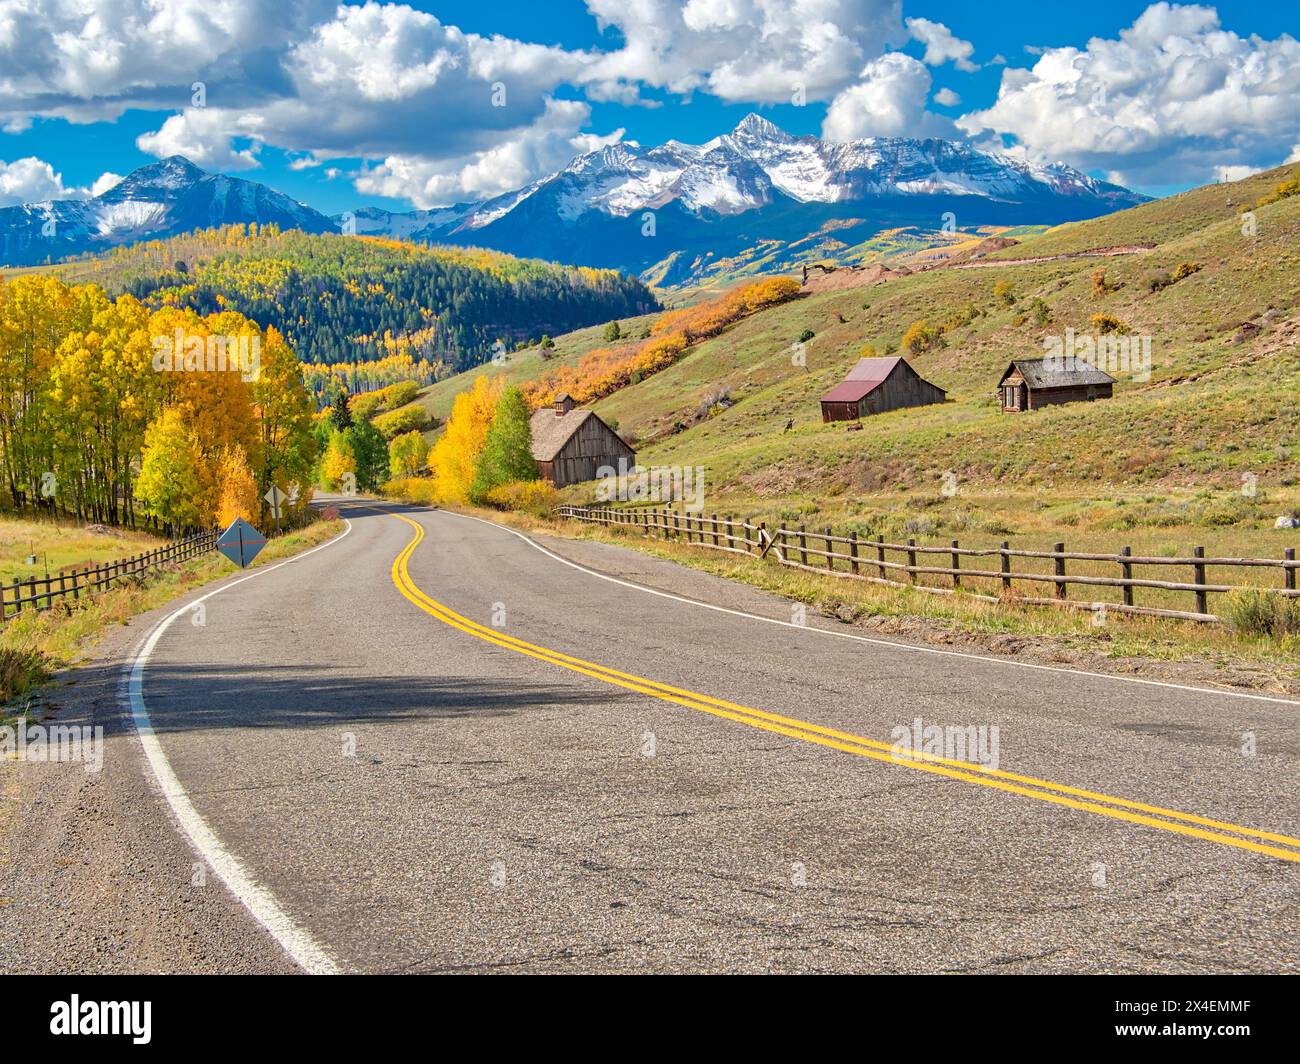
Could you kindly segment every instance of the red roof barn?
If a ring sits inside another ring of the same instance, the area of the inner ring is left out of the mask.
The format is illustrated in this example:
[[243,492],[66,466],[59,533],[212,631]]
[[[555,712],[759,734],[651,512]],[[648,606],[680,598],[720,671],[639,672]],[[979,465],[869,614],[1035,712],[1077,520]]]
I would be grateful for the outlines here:
[[843,382],[821,398],[823,422],[851,420],[896,409],[941,403],[946,400],[946,392],[922,378],[903,357],[861,359]]

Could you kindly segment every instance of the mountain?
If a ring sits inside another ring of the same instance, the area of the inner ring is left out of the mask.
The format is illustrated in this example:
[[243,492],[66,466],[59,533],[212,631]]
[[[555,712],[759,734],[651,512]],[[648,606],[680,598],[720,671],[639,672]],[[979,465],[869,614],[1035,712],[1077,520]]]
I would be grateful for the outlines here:
[[[516,191],[475,204],[405,214],[367,209],[350,214],[358,233],[397,236],[416,241],[478,245],[518,254],[620,268],[671,284],[703,279],[721,263],[739,259],[754,270],[784,268],[848,248],[885,230],[911,225],[940,231],[949,212],[964,231],[981,226],[1044,225],[1091,218],[1148,201],[1146,197],[1092,178],[1062,163],[1043,165],[949,141],[881,137],[838,144],[790,134],[752,113],[730,133],[698,146],[672,141],[651,149],[628,141],[577,157],[561,171]],[[834,233],[831,240],[808,241],[809,234]],[[653,231],[647,231],[647,212],[653,212]]]
[[237,178],[205,172],[180,155],[138,169],[101,195],[86,200],[60,200],[0,208],[0,264],[29,265],[99,251],[141,240],[164,238],[210,227],[240,223],[254,223],[315,233],[336,232],[336,226],[328,217],[264,185]]

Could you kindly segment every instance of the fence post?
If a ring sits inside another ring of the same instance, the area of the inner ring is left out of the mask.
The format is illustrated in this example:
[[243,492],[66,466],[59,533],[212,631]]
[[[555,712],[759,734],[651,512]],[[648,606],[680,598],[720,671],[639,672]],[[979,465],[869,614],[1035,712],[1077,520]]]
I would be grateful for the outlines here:
[[[1286,589],[1290,591],[1296,591],[1296,572],[1294,567],[1288,566],[1284,570],[1284,584]],[[1284,560],[1287,562],[1295,562],[1295,548],[1286,548],[1284,552]]]
[[[1198,590],[1196,594],[1197,612],[1204,614],[1208,613],[1208,594],[1203,590]],[[1198,563],[1194,565],[1195,583],[1202,586],[1206,583],[1206,568],[1204,564]],[[1206,549],[1202,546],[1198,546],[1193,549],[1193,557],[1198,558],[1204,558]]]
[[[764,521],[759,523],[758,545],[756,549],[761,557],[762,556],[763,550],[763,544],[766,538],[766,522]],[[746,550],[748,554],[748,545]]]
[[712,544],[715,547],[719,546],[719,536],[718,517],[715,512],[711,517]]
[[961,588],[960,560],[960,555],[958,552],[959,544],[959,540],[952,540],[952,569],[953,585],[955,589]]
[[856,576],[859,572],[857,534],[855,530],[851,530],[849,534],[850,544],[850,560],[851,572]]
[[832,529],[828,527],[825,531],[827,555],[826,561],[828,571],[834,571],[834,545],[831,538],[832,534]]
[[730,548],[734,545],[733,514],[726,514],[726,534],[727,544]]
[[[1055,573],[1058,578],[1064,578],[1066,574],[1065,558],[1061,556],[1065,550],[1065,543],[1057,543],[1054,547],[1054,552],[1057,556],[1055,560]],[[1068,592],[1067,586],[1063,579],[1057,579],[1056,584],[1056,597],[1063,600],[1067,598]]]
[[[1134,590],[1130,583],[1125,583],[1123,590],[1123,604],[1130,607],[1134,605]],[[1133,569],[1132,564],[1126,561],[1121,561],[1121,575],[1126,582],[1132,580]],[[1123,546],[1121,550],[1121,556],[1125,558],[1132,556],[1132,546]]]
[[806,538],[806,526],[801,525],[799,529],[799,542],[801,562],[802,566],[807,566],[808,562],[806,549],[807,545]]
[[1011,558],[1009,552],[1010,546],[1009,541],[1002,541],[1000,549],[1000,567],[1002,574],[1002,586],[1004,591],[1010,592],[1012,588],[1011,567]]
[[886,557],[883,534],[878,534],[876,538],[877,546],[879,575],[882,580],[888,580],[887,571],[884,564]]
[[910,584],[917,584],[917,575],[915,571],[917,564],[917,557],[915,549],[916,541],[914,538],[908,540],[908,572]]

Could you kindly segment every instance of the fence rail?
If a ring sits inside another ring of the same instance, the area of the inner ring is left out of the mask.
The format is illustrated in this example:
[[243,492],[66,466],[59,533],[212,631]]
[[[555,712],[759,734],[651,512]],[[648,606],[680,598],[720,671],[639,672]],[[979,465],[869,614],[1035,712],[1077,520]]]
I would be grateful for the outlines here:
[[[1183,557],[1136,556],[1128,546],[1113,554],[1068,551],[1062,542],[1051,551],[1012,549],[1006,540],[997,548],[963,548],[956,539],[948,545],[923,545],[910,538],[905,544],[832,532],[778,527],[770,531],[764,523],[683,511],[564,505],[555,509],[558,516],[605,526],[639,529],[645,534],[759,558],[774,557],[782,566],[844,578],[941,594],[967,593],[979,600],[996,602],[1012,599],[1018,603],[1097,611],[1102,610],[1214,623],[1222,619],[1210,611],[1208,598],[1259,584],[1208,582],[1207,569],[1280,570],[1279,595],[1298,598],[1296,548],[1287,548],[1280,559],[1207,556],[1202,546]],[[1192,595],[1195,610],[1172,609],[1135,603],[1137,589]],[[1121,602],[1101,602],[1069,597],[1070,586],[1115,588],[1120,590]],[[1166,580],[1133,576],[1135,566],[1189,569],[1185,579]],[[1077,563],[1116,566],[1116,575],[1089,575],[1078,571]],[[1052,597],[1023,594],[1016,584],[1051,585]],[[1051,572],[1014,567],[1015,559],[1052,562]],[[963,559],[998,559],[997,569],[963,566]],[[1000,594],[981,594],[970,587],[971,580],[999,589]],[[927,564],[936,555],[948,564]],[[923,577],[943,582],[923,583]]]
[[115,581],[156,568],[164,564],[182,562],[215,549],[219,531],[210,530],[136,556],[94,566],[68,567],[57,573],[22,581],[16,577],[10,585],[0,584],[0,623],[6,622],[26,610],[48,610],[56,601],[70,599],[74,601],[110,587]]

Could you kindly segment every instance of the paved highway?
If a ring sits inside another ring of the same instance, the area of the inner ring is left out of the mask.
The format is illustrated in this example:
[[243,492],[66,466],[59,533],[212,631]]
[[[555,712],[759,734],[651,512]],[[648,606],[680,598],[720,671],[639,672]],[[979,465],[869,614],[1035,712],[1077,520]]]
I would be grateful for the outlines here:
[[[202,612],[182,611],[122,652],[116,699],[136,727],[110,738],[110,760],[151,782],[119,801],[143,824],[165,807],[180,852],[155,870],[126,869],[120,885],[133,927],[163,907],[146,962],[118,943],[78,955],[75,937],[59,947],[90,969],[379,971],[607,971],[1140,972],[1297,971],[1300,918],[1300,729],[1295,702],[1144,683],[893,643],[813,615],[804,624],[786,601],[617,547],[534,538],[454,513],[356,501],[346,506],[348,533],[310,554],[194,594]],[[900,759],[890,746],[916,723],[996,730],[997,767],[952,758]],[[32,941],[11,949],[9,967],[35,970],[52,963]],[[211,874],[197,885],[178,881],[186,858]],[[105,831],[131,846],[130,818]]]

